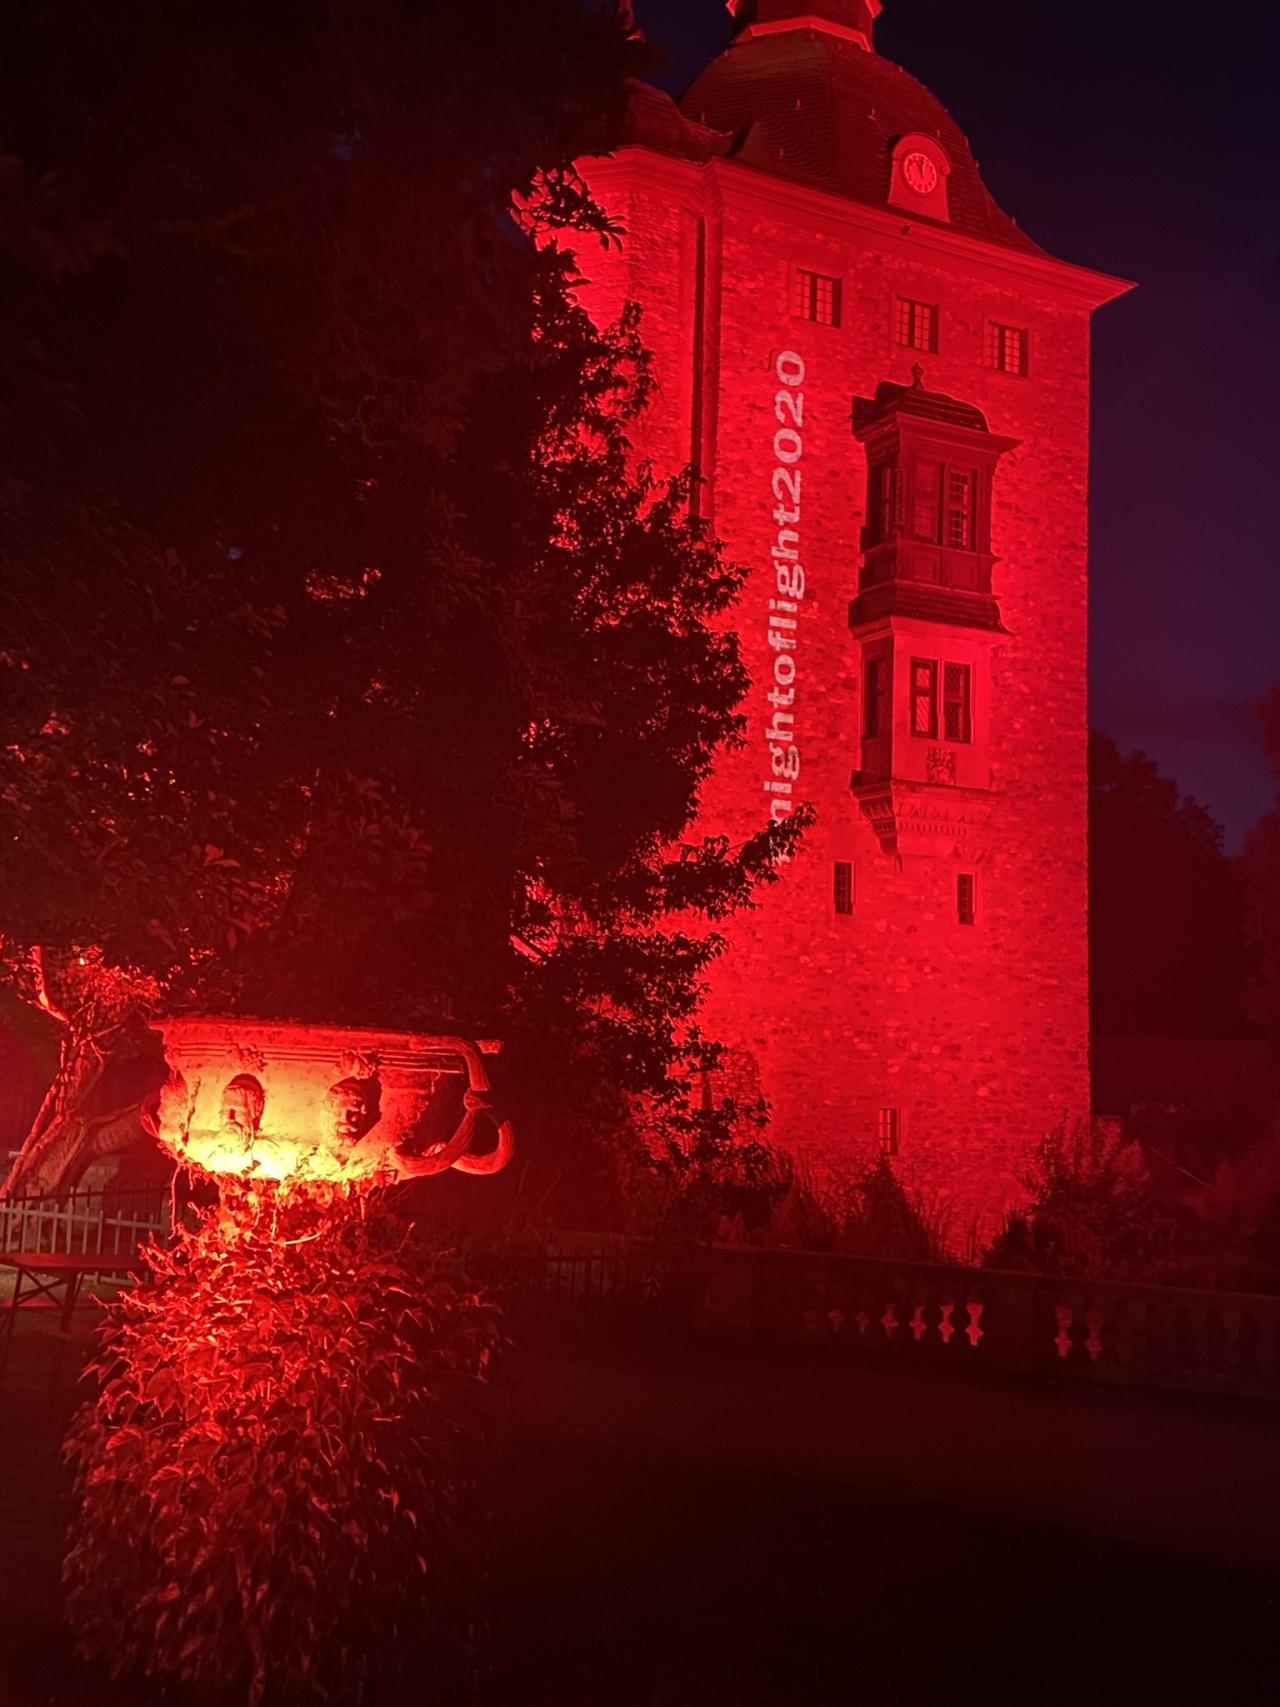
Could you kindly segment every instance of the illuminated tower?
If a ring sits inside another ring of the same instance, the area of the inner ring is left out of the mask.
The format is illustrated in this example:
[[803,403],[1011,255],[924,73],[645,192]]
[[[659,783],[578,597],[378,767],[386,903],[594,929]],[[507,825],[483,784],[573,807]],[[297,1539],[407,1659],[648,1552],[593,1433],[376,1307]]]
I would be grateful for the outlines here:
[[765,1093],[774,1107],[774,1135],[828,1175],[889,1152],[903,1176],[953,1205],[955,1236],[990,1227],[1014,1197],[1023,1149],[1058,1119],[1088,1113],[1086,655],[1090,315],[1127,286],[1048,256],[991,200],[961,130],[929,92],[873,49],[878,0],[737,0],[735,42],[699,76],[678,106],[655,89],[636,89],[628,145],[583,171],[628,234],[621,254],[582,256],[587,306],[606,320],[630,297],[640,302],[660,384],[637,447],[666,468],[692,462],[703,476],[702,506],[732,555],[752,571],[736,616],[752,681],[747,748],[726,757],[703,801],[707,827],[738,836],[811,800],[819,821],[758,911],[735,920],[708,999],[707,1028],[730,1045],[717,1092]]

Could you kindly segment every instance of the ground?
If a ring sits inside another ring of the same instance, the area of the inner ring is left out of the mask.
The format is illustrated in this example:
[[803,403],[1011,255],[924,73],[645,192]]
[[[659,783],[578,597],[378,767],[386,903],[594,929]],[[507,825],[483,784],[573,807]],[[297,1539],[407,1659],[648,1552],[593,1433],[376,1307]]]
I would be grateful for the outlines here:
[[[492,1604],[494,1671],[486,1695],[493,1707],[776,1707],[780,1704],[1017,1704],[1268,1702],[1274,1697],[1272,1638],[1277,1590],[1280,1481],[1274,1474],[1280,1413],[1238,1403],[859,1367],[694,1348],[528,1344],[504,1370],[510,1443],[499,1468],[500,1557]],[[56,1335],[32,1313],[0,1387],[0,1707],[149,1707],[74,1660],[57,1622],[59,1548],[66,1507],[57,1445],[76,1399],[72,1377],[85,1337],[79,1328],[54,1390]]]

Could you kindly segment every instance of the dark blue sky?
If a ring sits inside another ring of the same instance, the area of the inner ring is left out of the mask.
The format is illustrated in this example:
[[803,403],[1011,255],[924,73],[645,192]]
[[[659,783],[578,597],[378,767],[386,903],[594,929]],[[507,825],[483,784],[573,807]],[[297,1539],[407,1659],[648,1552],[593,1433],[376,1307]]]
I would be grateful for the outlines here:
[[[1225,825],[1229,847],[1275,795],[1252,704],[1280,674],[1280,568],[1275,513],[1280,507],[1280,94],[1276,69],[1280,32],[1278,0],[1174,6],[1159,0],[886,0],[876,44],[940,95],[967,131],[993,194],[1030,234],[1055,254],[1139,281],[1140,289],[1101,312],[1096,322],[1092,556],[1092,717],[1125,747],[1143,747]],[[676,93],[731,34],[723,0],[635,0],[639,22],[668,56],[661,80]]]

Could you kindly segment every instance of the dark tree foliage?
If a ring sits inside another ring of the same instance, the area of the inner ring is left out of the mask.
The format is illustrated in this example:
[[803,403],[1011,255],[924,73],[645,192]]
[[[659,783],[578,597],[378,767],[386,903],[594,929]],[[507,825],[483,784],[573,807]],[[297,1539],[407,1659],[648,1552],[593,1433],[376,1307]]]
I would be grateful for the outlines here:
[[1241,1006],[1244,973],[1243,906],[1238,873],[1223,851],[1221,830],[1204,809],[1181,793],[1144,753],[1122,755],[1110,739],[1094,732],[1090,738],[1090,943],[1092,1024],[1095,1035],[1238,1036],[1244,1027]]
[[571,302],[572,262],[547,238],[566,227],[574,244],[618,240],[571,170],[574,157],[613,133],[633,53],[610,12],[557,0],[296,0],[199,8],[161,0],[49,1],[9,19],[0,88],[0,934],[12,986],[68,1020],[63,1102],[45,1110],[46,1129],[86,1096],[137,1003],[503,1034],[527,1086],[598,1129],[639,1099],[688,1132],[681,1073],[704,1053],[694,1028],[698,980],[717,943],[706,922],[746,902],[802,821],[732,849],[691,830],[699,789],[720,743],[737,738],[745,677],[725,618],[741,580],[688,511],[685,478],[632,467],[625,433],[649,386],[638,321],[598,333]]
[[1247,834],[1241,863],[1246,897],[1246,933],[1251,956],[1251,975],[1247,999],[1251,1015],[1269,1036],[1280,1039],[1280,681],[1274,685],[1260,708],[1267,751],[1276,770],[1277,798],[1271,811],[1263,815]]

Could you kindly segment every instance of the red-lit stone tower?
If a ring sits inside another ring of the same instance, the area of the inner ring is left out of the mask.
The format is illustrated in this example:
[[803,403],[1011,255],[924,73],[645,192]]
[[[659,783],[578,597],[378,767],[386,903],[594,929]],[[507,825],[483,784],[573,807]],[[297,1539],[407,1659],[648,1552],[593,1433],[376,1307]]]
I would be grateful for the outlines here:
[[992,202],[961,130],[931,94],[873,49],[878,0],[736,0],[737,37],[677,105],[653,89],[636,90],[629,145],[583,170],[628,233],[620,255],[583,255],[591,312],[610,319],[629,297],[642,304],[660,386],[637,447],[663,468],[692,463],[702,472],[704,513],[751,574],[736,617],[752,678],[747,748],[726,757],[703,801],[707,826],[740,835],[811,800],[818,823],[759,910],[735,921],[708,999],[708,1029],[728,1042],[727,1088],[770,1098],[776,1136],[827,1174],[889,1152],[904,1175],[954,1204],[956,1238],[980,1221],[985,1232],[1014,1196],[1021,1153],[1050,1124],[1087,1111],[1086,638],[1090,314],[1126,287],[1048,256]]

